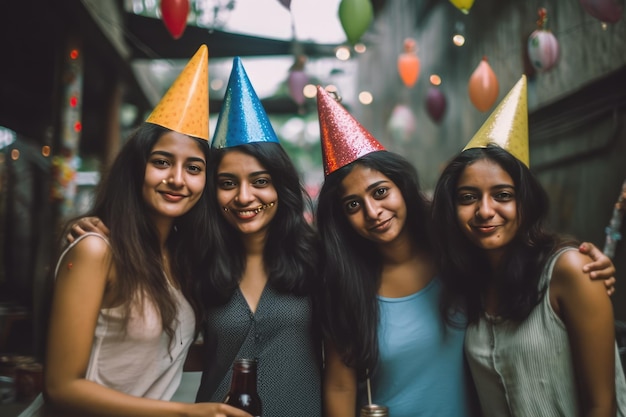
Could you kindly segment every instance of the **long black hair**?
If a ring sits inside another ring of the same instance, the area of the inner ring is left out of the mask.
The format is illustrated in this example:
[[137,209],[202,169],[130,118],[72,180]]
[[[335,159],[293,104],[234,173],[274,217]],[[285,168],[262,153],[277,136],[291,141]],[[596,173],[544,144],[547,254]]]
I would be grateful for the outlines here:
[[[311,208],[311,201],[300,181],[298,173],[289,157],[279,143],[248,143],[247,144],[228,148],[212,149],[210,180],[213,189],[217,183],[217,170],[224,155],[233,150],[242,152],[255,158],[270,174],[278,196],[277,212],[269,227],[263,254],[263,259],[268,275],[268,283],[279,292],[300,295],[310,295],[314,289],[313,285],[317,275],[318,242],[312,226],[307,222],[304,216],[305,210]],[[207,263],[208,276],[201,288],[203,298],[209,305],[226,303],[238,286],[245,267],[246,253],[241,235],[220,214],[212,218],[212,235],[209,245],[209,259]],[[220,210],[215,191],[210,196],[212,210]]]
[[323,296],[322,326],[324,337],[331,341],[340,354],[345,364],[357,370],[359,377],[363,377],[367,369],[374,370],[378,359],[378,338],[377,331],[379,315],[377,296],[382,270],[382,259],[376,244],[360,236],[350,224],[341,204],[342,182],[355,166],[360,165],[376,170],[388,177],[400,190],[407,209],[406,227],[417,246],[427,251],[431,251],[431,239],[429,225],[429,202],[420,190],[418,175],[412,164],[398,154],[385,151],[378,151],[366,155],[328,175],[319,193],[316,220],[323,251],[321,263],[323,268]]
[[[439,271],[444,284],[443,313],[458,302],[465,303],[469,322],[476,322],[483,311],[481,298],[488,285],[496,284],[499,302],[497,314],[506,319],[523,320],[540,300],[546,288],[538,288],[541,271],[548,257],[557,247],[566,244],[558,236],[547,231],[544,225],[549,209],[549,200],[546,192],[529,168],[508,152],[496,145],[465,150],[452,160],[443,171],[435,189],[433,201],[433,225],[437,231],[435,238],[435,245]],[[471,242],[462,232],[457,219],[457,187],[458,181],[465,168],[479,160],[488,160],[494,162],[510,175],[514,183],[519,227],[516,236],[510,244],[498,271],[492,270],[484,251]]]
[[[92,210],[79,217],[99,217],[110,230],[109,240],[111,244],[112,261],[117,273],[116,288],[117,301],[126,307],[126,319],[129,314],[130,302],[143,295],[143,301],[152,301],[160,314],[164,331],[172,339],[176,325],[175,320],[177,312],[176,302],[163,271],[163,265],[157,230],[148,213],[149,209],[142,195],[146,167],[151,151],[161,136],[171,130],[149,123],[143,123],[130,136],[105,174],[97,187]],[[183,293],[194,309],[198,325],[201,312],[193,290],[193,282],[198,273],[205,250],[199,243],[206,240],[208,233],[210,210],[207,199],[206,191],[189,211],[174,221],[174,226],[166,242],[171,255],[171,268]],[[210,156],[208,142],[202,139],[192,138],[196,141],[208,162]],[[77,219],[72,219],[66,225],[64,236]]]

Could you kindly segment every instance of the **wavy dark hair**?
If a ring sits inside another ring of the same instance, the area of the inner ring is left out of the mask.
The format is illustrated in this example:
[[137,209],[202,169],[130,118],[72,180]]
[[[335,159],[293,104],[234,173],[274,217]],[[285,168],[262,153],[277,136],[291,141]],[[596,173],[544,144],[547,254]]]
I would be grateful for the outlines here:
[[[305,210],[311,208],[311,199],[300,182],[298,173],[291,160],[280,144],[263,142],[246,144],[228,148],[212,149],[211,167],[209,177],[211,187],[215,188],[217,183],[217,171],[220,163],[225,154],[234,150],[253,156],[270,174],[278,196],[277,212],[269,226],[263,254],[263,261],[267,271],[269,284],[278,292],[297,295],[311,295],[314,289],[317,272],[319,245],[312,226],[305,219]],[[200,286],[200,292],[207,305],[219,305],[227,302],[238,286],[245,267],[246,253],[241,235],[219,214],[212,217],[212,231],[211,238],[207,245],[210,253],[206,265],[205,279]],[[212,211],[220,210],[216,194],[213,191],[209,197]]]
[[[439,271],[444,284],[444,293],[441,312],[447,312],[450,307],[460,302],[465,304],[469,323],[476,322],[483,310],[481,298],[490,283],[495,282],[499,299],[498,314],[504,318],[519,321],[527,317],[545,293],[545,288],[539,288],[539,279],[546,260],[558,247],[574,243],[547,231],[544,226],[549,208],[549,198],[538,180],[526,166],[507,151],[496,145],[490,145],[485,148],[474,148],[463,151],[448,164],[441,175],[434,192],[432,213],[434,226],[437,233],[434,240]],[[496,271],[492,270],[484,251],[471,242],[462,232],[457,219],[457,186],[459,178],[466,167],[480,160],[488,160],[494,162],[510,175],[515,186],[517,213],[520,222],[516,237],[511,242],[500,268]]]
[[376,244],[360,236],[350,224],[341,203],[342,181],[357,165],[368,167],[385,175],[399,188],[407,208],[407,218],[405,226],[409,231],[417,246],[426,251],[431,251],[431,234],[429,226],[429,201],[420,189],[418,175],[412,164],[400,155],[385,151],[377,151],[368,154],[341,168],[327,176],[318,197],[316,219],[323,252],[321,263],[323,270],[323,306],[321,322],[324,337],[332,342],[346,365],[356,369],[359,378],[363,378],[367,369],[374,370],[378,359],[378,338],[377,331],[379,316],[377,296],[382,270],[382,260]]
[[[146,167],[152,149],[161,136],[171,130],[149,123],[143,123],[132,134],[122,148],[97,187],[93,207],[90,211],[79,217],[99,217],[110,230],[109,240],[111,244],[112,260],[117,276],[115,291],[119,302],[125,306],[127,321],[131,302],[135,301],[138,294],[145,294],[143,301],[152,301],[160,314],[163,328],[171,340],[175,332],[177,311],[175,298],[169,289],[169,284],[163,272],[162,256],[156,227],[147,214],[149,210],[142,195]],[[171,267],[183,293],[195,310],[197,332],[201,311],[193,290],[194,277],[199,276],[200,260],[207,256],[200,242],[206,241],[211,210],[208,205],[206,187],[205,191],[194,207],[176,220],[166,243],[171,255]],[[192,138],[197,141],[208,162],[210,155],[207,140]],[[65,236],[77,219],[72,219],[68,223],[62,236]]]

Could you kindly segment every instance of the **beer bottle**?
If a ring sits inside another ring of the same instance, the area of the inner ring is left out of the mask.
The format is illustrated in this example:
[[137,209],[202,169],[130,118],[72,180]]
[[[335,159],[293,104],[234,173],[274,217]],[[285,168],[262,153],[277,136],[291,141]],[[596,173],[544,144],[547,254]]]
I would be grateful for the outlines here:
[[360,411],[360,417],[389,417],[389,412],[387,407],[385,406],[373,404],[367,404],[362,407]]
[[237,408],[245,411],[255,417],[262,417],[262,405],[261,400],[257,392],[257,363],[256,359],[236,359],[232,366],[232,376],[230,389],[223,402]]

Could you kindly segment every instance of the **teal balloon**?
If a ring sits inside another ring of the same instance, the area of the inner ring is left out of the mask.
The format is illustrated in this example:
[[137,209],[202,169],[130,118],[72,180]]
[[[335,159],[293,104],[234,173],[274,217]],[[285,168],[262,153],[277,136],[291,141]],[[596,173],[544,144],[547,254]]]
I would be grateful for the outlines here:
[[341,24],[349,42],[353,45],[357,43],[361,37],[367,30],[370,26],[373,20],[373,8],[370,0],[342,0],[340,4],[338,13]]

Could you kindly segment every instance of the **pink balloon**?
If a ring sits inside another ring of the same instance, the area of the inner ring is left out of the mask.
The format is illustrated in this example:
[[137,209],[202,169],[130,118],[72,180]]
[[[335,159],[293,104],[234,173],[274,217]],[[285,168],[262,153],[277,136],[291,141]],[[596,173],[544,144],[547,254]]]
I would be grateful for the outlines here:
[[540,72],[546,72],[553,68],[557,63],[559,56],[559,44],[555,36],[549,31],[541,29],[537,29],[529,36],[528,43],[528,56],[533,67]]
[[289,92],[294,101],[299,105],[303,105],[306,99],[303,92],[304,87],[308,84],[309,78],[305,72],[301,70],[291,70],[288,77],[288,86]]
[[166,27],[174,39],[179,39],[184,32],[187,24],[187,19],[190,8],[189,0],[162,0],[160,6],[163,21]]
[[483,112],[487,111],[495,102],[499,93],[499,83],[496,76],[488,62],[486,57],[483,58],[472,74],[469,81],[468,87],[470,100],[477,109]]
[[432,86],[429,90],[427,94],[426,101],[426,108],[429,115],[435,123],[439,123],[445,113],[447,105],[446,99],[444,95],[439,88]]
[[623,11],[623,1],[613,0],[580,0],[580,3],[585,11],[590,15],[605,23],[616,23],[621,19]]

